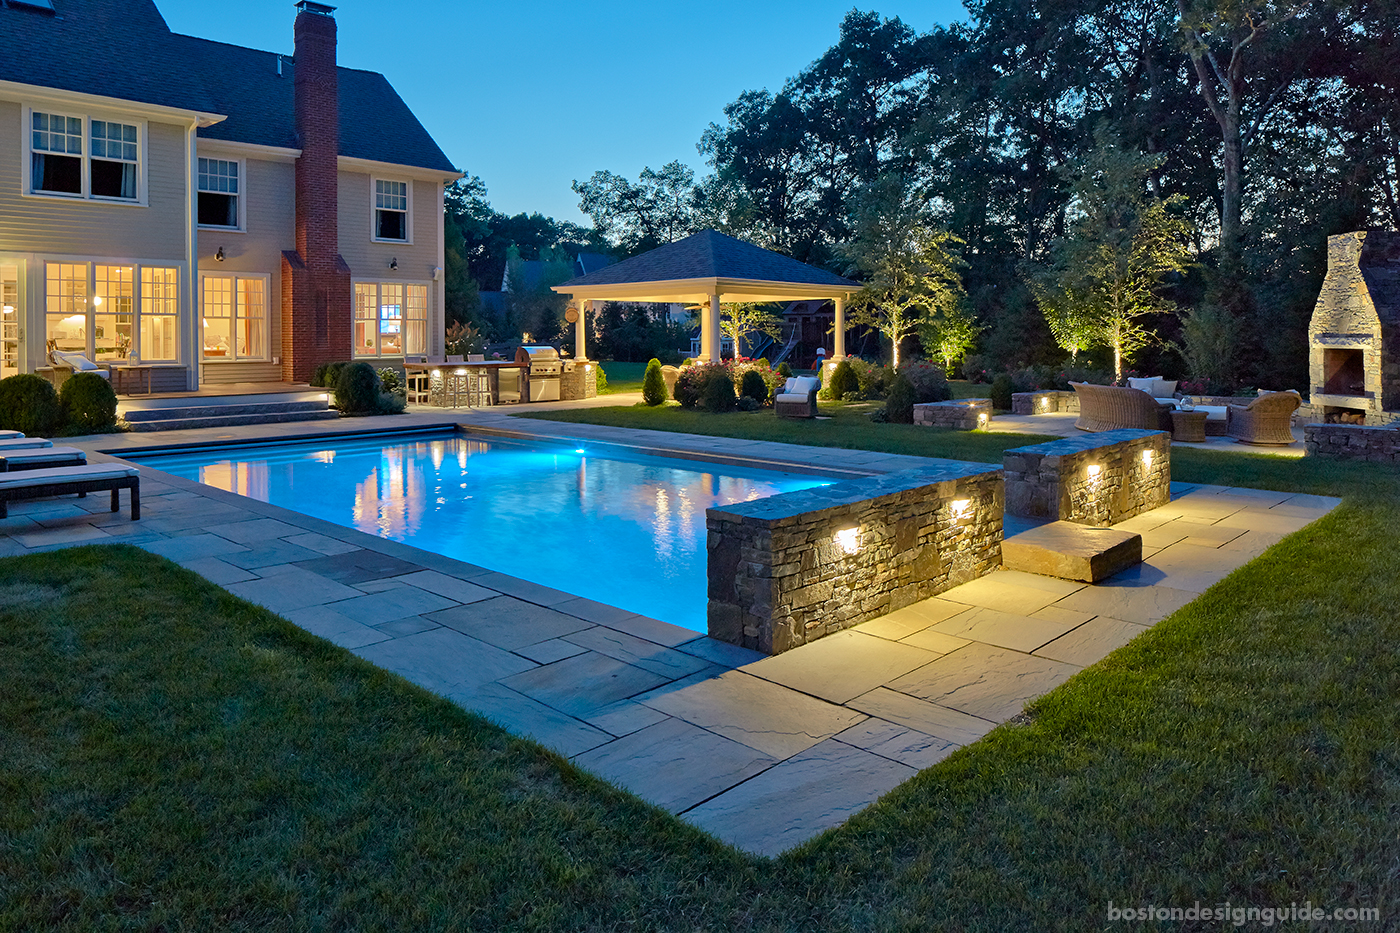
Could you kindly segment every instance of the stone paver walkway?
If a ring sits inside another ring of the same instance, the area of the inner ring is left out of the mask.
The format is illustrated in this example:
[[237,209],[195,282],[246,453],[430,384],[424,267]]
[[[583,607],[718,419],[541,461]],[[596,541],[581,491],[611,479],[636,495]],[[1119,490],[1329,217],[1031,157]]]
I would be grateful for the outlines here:
[[[739,847],[774,855],[842,821],[909,777],[1020,712],[1023,705],[1130,640],[1284,536],[1327,513],[1338,500],[1214,487],[1175,486],[1171,504],[1123,524],[1144,534],[1145,563],[1096,587],[1003,571],[782,656],[767,658],[666,623],[143,468],[143,520],[106,512],[106,496],[18,503],[0,524],[0,556],[87,543],[128,542],[163,555],[313,632],[542,744]],[[483,427],[532,431],[602,443],[663,444],[689,455],[791,457],[795,463],[870,473],[904,468],[919,458],[524,421],[492,412],[458,416]],[[240,439],[330,433],[323,425],[272,425],[240,430]],[[158,443],[190,443],[222,431],[210,429],[160,435]],[[83,442],[92,451],[138,446],[126,435]],[[445,422],[436,413],[391,420],[400,428]]]

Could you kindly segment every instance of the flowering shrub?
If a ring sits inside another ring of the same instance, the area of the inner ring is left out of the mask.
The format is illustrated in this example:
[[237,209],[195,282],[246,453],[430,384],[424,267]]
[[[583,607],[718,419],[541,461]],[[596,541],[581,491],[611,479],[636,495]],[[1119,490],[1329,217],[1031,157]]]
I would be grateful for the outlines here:
[[684,409],[693,410],[706,395],[706,391],[711,380],[722,379],[732,382],[729,364],[720,362],[695,364],[682,368],[675,384],[674,397]]
[[912,386],[915,403],[925,403],[950,400],[953,392],[947,382],[945,370],[942,366],[928,361],[918,360],[905,364],[901,369],[898,375],[908,379]]

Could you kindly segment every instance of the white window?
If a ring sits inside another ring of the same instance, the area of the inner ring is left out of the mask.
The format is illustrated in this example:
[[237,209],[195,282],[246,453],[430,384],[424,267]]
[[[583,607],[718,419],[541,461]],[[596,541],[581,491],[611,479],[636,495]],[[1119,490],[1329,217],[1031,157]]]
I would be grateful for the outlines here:
[[361,282],[354,285],[353,347],[356,358],[393,357],[426,354],[427,313],[427,285],[392,282]]
[[33,111],[29,117],[28,193],[79,197],[137,203],[141,198],[141,143],[142,129],[141,125],[75,115]]
[[240,201],[241,160],[226,160],[200,157],[198,161],[198,197],[197,212],[199,225],[206,226],[241,229]]
[[374,193],[373,239],[394,242],[410,242],[410,204],[408,183],[403,181],[374,179]]
[[203,327],[203,358],[206,363],[263,360],[267,360],[268,334],[267,298],[268,294],[268,277],[203,274],[201,278],[201,311]]
[[121,360],[137,356],[144,362],[178,363],[179,329],[179,268],[83,262],[71,263],[47,262],[45,268],[46,344],[49,351],[79,352],[92,361]]

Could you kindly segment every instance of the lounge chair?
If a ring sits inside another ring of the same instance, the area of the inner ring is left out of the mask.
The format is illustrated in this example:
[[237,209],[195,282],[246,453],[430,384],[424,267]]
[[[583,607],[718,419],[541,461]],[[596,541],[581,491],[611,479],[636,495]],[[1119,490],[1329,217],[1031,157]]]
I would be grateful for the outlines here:
[[1227,433],[1239,443],[1258,445],[1289,445],[1295,442],[1291,429],[1292,414],[1301,404],[1300,395],[1294,391],[1265,393],[1246,406],[1229,405],[1227,416]]
[[1172,431],[1170,416],[1172,405],[1160,402],[1147,393],[1135,388],[1076,383],[1071,383],[1079,399],[1080,415],[1074,427],[1087,432],[1097,432],[1124,429],[1159,430]]
[[139,471],[135,467],[112,464],[99,464],[82,466],[49,468],[0,473],[0,518],[8,518],[8,504],[13,501],[56,497],[73,494],[84,495],[88,492],[111,490],[111,512],[119,511],[119,489],[130,489],[131,519],[135,521],[140,519]]
[[51,350],[50,355],[50,362],[56,372],[60,370],[68,370],[68,374],[58,381],[64,381],[72,375],[78,372],[92,372],[109,381],[111,377],[110,372],[86,357],[82,351],[69,351]]
[[25,436],[23,432],[12,430],[0,430],[0,440],[23,439]]
[[816,397],[821,383],[816,377],[790,377],[786,382],[782,391],[775,397],[775,412],[779,417],[811,419],[817,415]]
[[3,456],[3,451],[52,447],[52,442],[43,438],[30,438],[20,435],[19,437],[9,438],[0,438],[0,456]]
[[60,446],[45,446],[25,449],[0,448],[0,473],[69,466],[80,466],[86,464],[86,453],[79,448]]

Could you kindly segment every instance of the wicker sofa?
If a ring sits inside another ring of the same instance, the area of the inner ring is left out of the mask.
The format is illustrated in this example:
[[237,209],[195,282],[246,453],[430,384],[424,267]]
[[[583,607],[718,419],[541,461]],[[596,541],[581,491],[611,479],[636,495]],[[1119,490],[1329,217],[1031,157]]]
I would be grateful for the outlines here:
[[1291,430],[1292,413],[1301,405],[1300,395],[1294,391],[1264,393],[1247,406],[1229,405],[1227,411],[1227,434],[1240,443],[1259,445],[1288,445],[1296,442]]
[[1125,429],[1162,430],[1170,432],[1172,428],[1170,414],[1172,406],[1158,401],[1145,392],[1133,388],[1077,383],[1070,383],[1079,398],[1080,414],[1074,427],[1087,432],[1095,432]]

